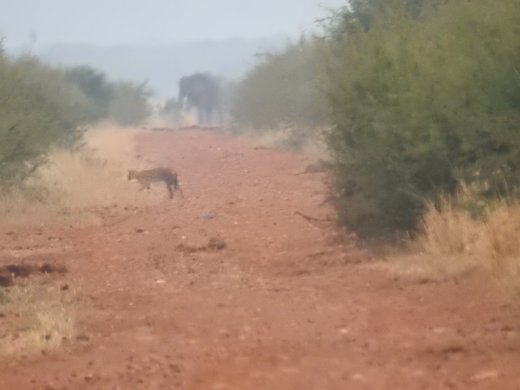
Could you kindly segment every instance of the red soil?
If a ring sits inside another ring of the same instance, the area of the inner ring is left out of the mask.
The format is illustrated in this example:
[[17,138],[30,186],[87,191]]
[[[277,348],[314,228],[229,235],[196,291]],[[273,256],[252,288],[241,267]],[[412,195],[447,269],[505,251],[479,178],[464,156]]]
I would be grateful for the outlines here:
[[[0,361],[0,389],[235,389],[239,390],[398,389],[520,389],[519,309],[504,304],[485,279],[474,275],[457,282],[424,283],[392,275],[328,221],[334,212],[323,202],[326,195],[323,173],[300,174],[308,162],[303,156],[286,152],[260,149],[217,132],[188,130],[172,133],[151,133],[139,139],[139,153],[161,165],[177,168],[186,198],[177,197],[152,207],[114,208],[102,211],[103,225],[84,228],[63,227],[13,233],[0,237],[0,246],[7,250],[30,240],[35,247],[49,245],[48,237],[55,237],[68,251],[59,255],[59,262],[67,267],[66,283],[80,294],[78,326],[81,337],[58,351],[39,356]],[[153,191],[165,191],[159,184]]]

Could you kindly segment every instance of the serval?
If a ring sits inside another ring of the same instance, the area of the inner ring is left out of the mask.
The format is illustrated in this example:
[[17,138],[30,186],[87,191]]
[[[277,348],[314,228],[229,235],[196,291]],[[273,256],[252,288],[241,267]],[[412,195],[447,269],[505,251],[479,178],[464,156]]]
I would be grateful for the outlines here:
[[182,190],[179,185],[178,176],[176,172],[168,168],[160,167],[141,171],[133,170],[128,171],[128,180],[136,180],[141,186],[140,191],[146,189],[150,189],[151,184],[155,182],[164,182],[169,193],[170,199],[174,198],[174,190],[179,190],[182,197],[184,197]]

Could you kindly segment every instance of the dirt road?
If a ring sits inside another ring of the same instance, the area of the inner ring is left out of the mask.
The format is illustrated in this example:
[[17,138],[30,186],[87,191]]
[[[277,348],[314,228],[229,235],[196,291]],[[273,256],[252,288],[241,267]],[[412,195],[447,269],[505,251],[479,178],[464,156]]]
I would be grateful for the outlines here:
[[[167,200],[155,206],[114,207],[100,211],[103,225],[80,228],[66,227],[11,233],[0,238],[3,249],[24,246],[31,248],[63,248],[53,256],[68,267],[67,284],[77,290],[80,304],[77,316],[80,337],[59,350],[37,356],[0,361],[0,389],[215,389],[318,390],[339,389],[520,389],[519,309],[503,304],[486,280],[474,275],[458,282],[433,283],[397,277],[377,265],[381,263],[358,248],[353,240],[338,233],[328,219],[334,212],[322,204],[325,196],[324,176],[319,173],[297,175],[308,163],[303,156],[280,151],[256,149],[250,144],[221,134],[192,130],[174,133],[152,133],[139,138],[139,153],[152,162],[178,168],[186,197]],[[320,220],[310,220],[298,213]]]

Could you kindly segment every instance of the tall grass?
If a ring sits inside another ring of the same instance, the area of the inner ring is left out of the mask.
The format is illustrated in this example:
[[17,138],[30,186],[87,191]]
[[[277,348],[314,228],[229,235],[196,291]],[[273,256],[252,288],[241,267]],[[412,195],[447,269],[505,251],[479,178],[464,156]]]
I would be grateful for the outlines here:
[[326,53],[325,47],[318,39],[302,37],[299,42],[288,46],[282,51],[275,53],[266,53],[262,58],[238,84],[233,92],[232,106],[231,111],[234,118],[241,127],[247,127],[258,132],[269,129],[287,130],[285,124],[290,124],[296,132],[301,132],[298,138],[304,138],[312,134],[314,129],[328,124],[328,117],[329,109],[326,95],[323,90],[323,82],[325,67],[324,57]]
[[481,264],[489,270],[502,289],[508,292],[516,298],[520,298],[520,203],[510,204],[503,203],[489,214],[486,222],[482,227],[482,231],[479,242],[480,254],[478,258]]
[[411,242],[410,247],[412,254],[406,264],[420,270],[421,275],[438,276],[451,276],[458,275],[471,269],[480,269],[489,273],[501,288],[515,298],[520,298],[520,203],[500,200],[488,205],[479,216],[472,216],[467,208],[460,207],[466,202],[464,193],[454,198],[443,197],[437,204],[430,203],[422,220],[420,234]]
[[66,223],[76,225],[95,224],[101,220],[93,210],[109,206],[117,206],[121,207],[136,204],[152,204],[160,194],[152,195],[137,192],[135,183],[127,182],[127,170],[144,167],[146,163],[136,157],[135,144],[135,136],[141,131],[108,124],[104,124],[87,132],[84,137],[85,143],[83,147],[73,152],[62,149],[56,149],[49,154],[47,164],[38,170],[37,174],[22,187],[14,190],[0,198],[0,215],[5,229],[11,226],[42,225]]
[[475,220],[464,210],[456,206],[450,197],[444,196],[437,203],[431,202],[427,205],[425,214],[422,219],[419,226],[420,232],[410,244],[410,248],[414,255],[405,262],[409,267],[411,264],[414,272],[426,277],[443,278],[459,275],[472,269],[476,266],[475,251],[475,245],[481,233],[481,227],[482,221]]

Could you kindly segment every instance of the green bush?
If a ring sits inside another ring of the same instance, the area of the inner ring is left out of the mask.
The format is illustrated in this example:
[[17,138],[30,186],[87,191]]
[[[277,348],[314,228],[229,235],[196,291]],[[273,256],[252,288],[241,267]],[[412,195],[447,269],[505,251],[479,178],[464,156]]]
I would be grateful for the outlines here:
[[305,129],[316,127],[322,125],[327,122],[328,106],[327,99],[321,87],[324,74],[324,46],[316,39],[302,39],[299,43],[291,45],[281,52],[273,54],[265,54],[259,64],[255,66],[235,88],[233,92],[232,115],[240,125],[261,129],[271,129],[276,128],[283,124],[288,124]]
[[107,80],[104,74],[96,70],[86,66],[79,66],[66,69],[65,72],[65,76],[67,81],[79,88],[84,95],[89,101],[90,106],[85,111],[85,115],[90,121],[94,121],[109,117],[109,109],[113,96],[112,86],[110,84]]
[[146,90],[145,85],[140,85],[130,82],[120,82],[112,85],[112,97],[109,108],[109,117],[124,125],[136,125],[140,123],[150,115],[150,109],[148,104],[148,100],[150,93]]
[[150,113],[148,101],[150,94],[146,89],[144,84],[140,85],[130,82],[112,82],[108,80],[104,74],[96,70],[86,66],[80,66],[66,69],[64,73],[67,81],[77,87],[88,100],[89,106],[83,108],[84,116],[90,123],[102,119],[111,119],[124,125],[135,125],[141,123]]
[[[459,182],[480,183],[487,196],[496,196],[513,191],[520,183],[520,5],[517,0],[495,0],[491,6],[486,0],[432,2],[421,10],[421,3],[404,0],[379,1],[357,0],[353,7],[338,14],[331,30],[332,61],[329,74],[328,87],[334,127],[330,137],[330,144],[337,162],[336,180],[339,211],[344,222],[366,236],[415,229],[427,200],[435,199],[439,194],[453,192]],[[364,11],[363,18],[355,13]]]
[[81,111],[86,102],[79,92],[62,83],[61,75],[42,65],[33,59],[24,58],[14,62],[0,56],[0,143],[0,192],[20,183],[34,172],[38,166],[44,163],[46,154],[51,147],[58,144],[65,145],[71,145],[78,139],[81,133],[77,128],[80,123]]
[[127,125],[139,123],[148,115],[148,92],[141,86],[130,83],[112,83],[106,80],[103,74],[86,67],[81,67],[66,69],[53,68],[42,63],[32,56],[23,56],[13,61],[0,54],[0,192],[5,192],[14,186],[19,186],[45,162],[48,151],[53,147],[71,147],[77,144],[81,137],[84,125],[108,117]]

